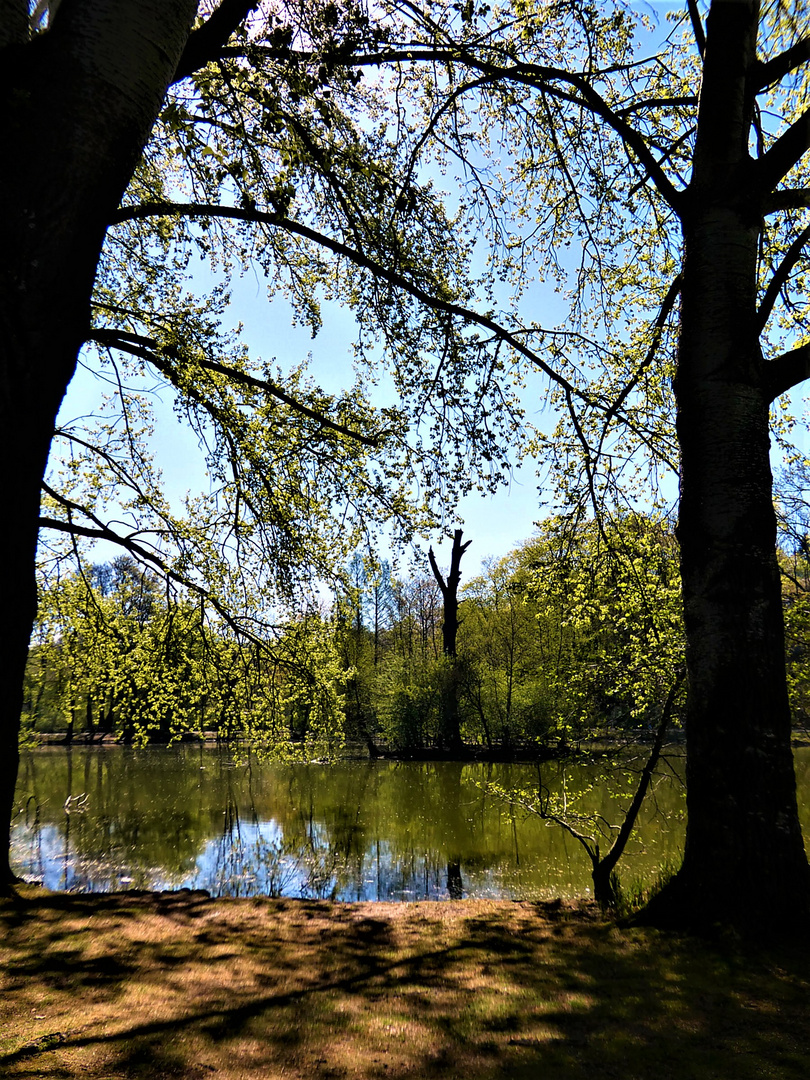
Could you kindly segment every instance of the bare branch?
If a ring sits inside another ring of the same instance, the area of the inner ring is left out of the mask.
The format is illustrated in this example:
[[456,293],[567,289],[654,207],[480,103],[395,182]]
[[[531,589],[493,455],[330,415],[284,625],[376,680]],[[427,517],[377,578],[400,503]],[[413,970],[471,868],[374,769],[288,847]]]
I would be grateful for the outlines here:
[[810,188],[802,189],[783,189],[775,191],[766,199],[763,213],[767,215],[777,212],[792,209],[798,209],[810,207]]
[[616,110],[616,117],[624,118],[631,114],[647,109],[672,108],[698,104],[698,95],[682,95],[684,96],[658,97],[644,99]]
[[612,872],[623,852],[635,824],[661,753],[674,706],[677,693],[685,677],[686,672],[684,666],[678,670],[665,700],[653,746],[641,774],[637,788],[615,840],[601,862],[600,870],[605,876]]
[[755,88],[757,92],[765,89],[779,82],[785,77],[810,59],[810,36],[802,39],[777,56],[766,62],[759,62],[754,71]]
[[810,109],[806,109],[799,117],[775,142],[764,155],[753,163],[755,181],[759,186],[763,199],[767,199],[769,195],[799,161],[810,148]]
[[800,258],[810,238],[810,226],[807,226],[797,237],[791,245],[772,277],[765,292],[757,316],[757,332],[761,333],[767,323],[780,292],[788,280],[791,272]]
[[705,53],[706,42],[705,31],[700,16],[697,0],[687,0],[688,9],[696,44],[700,56],[702,59]]
[[436,561],[432,546],[430,546],[428,550],[428,558],[434,577],[438,583],[443,596],[445,596],[447,592],[447,583],[440,571]]

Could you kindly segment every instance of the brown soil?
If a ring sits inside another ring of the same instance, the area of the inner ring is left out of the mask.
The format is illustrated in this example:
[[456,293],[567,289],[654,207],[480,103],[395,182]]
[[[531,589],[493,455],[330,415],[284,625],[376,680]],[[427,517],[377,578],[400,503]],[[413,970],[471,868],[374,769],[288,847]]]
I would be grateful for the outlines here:
[[603,920],[593,907],[481,901],[399,904],[342,904],[295,901],[212,900],[199,893],[64,896],[24,887],[17,899],[0,902],[0,1076],[7,1078],[168,1078],[234,1080],[245,1078],[453,1078],[528,1080],[659,1080],[803,1078],[810,1074],[810,952],[804,942],[786,954],[760,953],[729,939],[713,944],[648,930],[623,930]]

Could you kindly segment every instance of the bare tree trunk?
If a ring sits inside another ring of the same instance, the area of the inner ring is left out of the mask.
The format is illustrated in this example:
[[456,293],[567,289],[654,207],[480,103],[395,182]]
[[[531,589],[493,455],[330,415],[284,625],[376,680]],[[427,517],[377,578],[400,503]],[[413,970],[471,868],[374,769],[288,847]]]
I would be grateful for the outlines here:
[[761,226],[760,196],[749,174],[752,166],[747,143],[753,100],[748,84],[755,59],[758,6],[755,0],[713,5],[707,25],[707,45],[693,176],[683,217],[685,248],[680,339],[676,387],[682,465],[679,527],[687,650],[687,832],[683,868],[648,910],[650,921],[704,925],[723,920],[751,930],[765,920],[794,924],[810,917],[810,877],[798,818],[785,671],[784,638],[769,455],[769,391],[756,320],[758,246]]

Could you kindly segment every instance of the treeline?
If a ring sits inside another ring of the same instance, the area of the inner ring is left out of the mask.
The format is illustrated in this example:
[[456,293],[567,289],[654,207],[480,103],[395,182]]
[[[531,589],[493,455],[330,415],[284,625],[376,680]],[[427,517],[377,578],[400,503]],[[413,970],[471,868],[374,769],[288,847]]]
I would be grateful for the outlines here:
[[526,748],[559,751],[608,730],[637,732],[649,729],[681,663],[683,646],[676,544],[666,522],[632,516],[608,529],[558,518],[546,523],[538,534],[463,586],[456,659],[442,655],[443,603],[439,587],[429,574],[405,583],[377,578],[361,581],[339,611],[340,654],[345,669],[352,672],[346,692],[346,725],[402,753],[442,747],[448,680],[454,684],[463,743],[502,752]]
[[[682,665],[684,644],[677,545],[668,520],[631,514],[609,526],[560,518],[549,520],[533,537],[462,586],[456,657],[443,655],[443,596],[429,568],[398,580],[385,566],[370,570],[358,556],[348,568],[343,589],[330,606],[285,620],[272,640],[254,641],[233,632],[200,604],[174,594],[127,556],[63,579],[43,592],[26,677],[26,731],[65,731],[68,738],[110,736],[126,742],[166,742],[206,732],[225,739],[246,738],[276,747],[305,745],[314,754],[329,751],[346,739],[363,743],[372,755],[387,752],[415,755],[451,749],[446,713],[451,695],[462,743],[494,753],[563,751],[583,740],[606,734],[644,735],[655,727],[661,706]],[[788,667],[795,721],[804,722],[810,709],[810,580],[806,544],[782,555]]]
[[280,626],[274,639],[258,641],[234,631],[203,604],[178,594],[126,555],[49,584],[40,594],[39,613],[30,648],[25,681],[23,736],[42,731],[65,731],[68,740],[80,735],[93,739],[109,736],[126,743],[165,743],[208,732],[226,740],[251,736],[279,747],[291,741],[332,743],[340,733],[340,673],[335,662],[329,626],[318,614],[303,615]]

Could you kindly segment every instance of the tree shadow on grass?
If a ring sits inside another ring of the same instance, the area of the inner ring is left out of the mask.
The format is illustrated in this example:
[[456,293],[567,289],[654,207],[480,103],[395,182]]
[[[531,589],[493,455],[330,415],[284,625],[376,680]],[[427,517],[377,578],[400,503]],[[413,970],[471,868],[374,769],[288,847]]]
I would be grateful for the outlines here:
[[[409,905],[348,905],[291,901],[223,903],[178,893],[169,898],[45,898],[33,904],[30,919],[6,926],[5,946],[23,966],[13,978],[24,1002],[43,991],[65,1024],[25,1040],[25,1025],[0,1061],[3,1076],[184,1077],[375,1077],[562,1078],[725,1077],[748,1080],[770,1075],[804,1080],[810,1055],[810,1034],[807,1030],[808,953],[764,954],[732,943],[712,944],[649,930],[619,930],[599,918],[593,909],[471,902]],[[73,991],[87,999],[77,1005],[66,1001]]]

